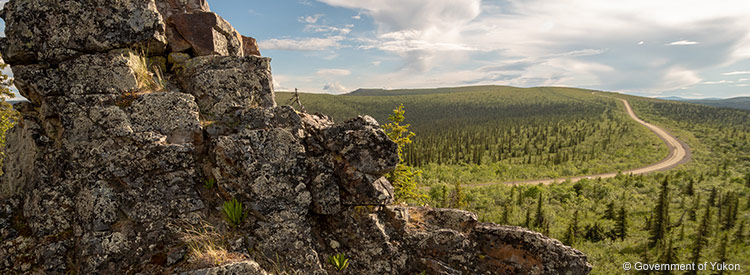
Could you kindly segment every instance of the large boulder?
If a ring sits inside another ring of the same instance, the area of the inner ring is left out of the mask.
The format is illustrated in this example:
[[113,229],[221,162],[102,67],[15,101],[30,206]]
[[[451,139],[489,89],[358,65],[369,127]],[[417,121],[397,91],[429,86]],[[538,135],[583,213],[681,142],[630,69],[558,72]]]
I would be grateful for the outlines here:
[[270,64],[270,59],[254,56],[241,57],[221,56],[204,56],[194,58],[184,63],[181,71],[178,72],[178,81],[181,88],[195,96],[202,114],[209,120],[219,120],[242,109],[260,107],[264,108],[275,107],[276,105],[272,83]]
[[139,47],[148,52],[157,54],[163,52],[166,47],[165,25],[158,11],[154,0],[135,0],[121,1],[99,0],[72,1],[62,0],[30,0],[28,1],[8,1],[0,13],[6,24],[5,33],[7,40],[1,43],[3,58],[8,64],[50,63],[55,64],[81,54],[105,52],[117,48]]
[[243,56],[243,40],[239,33],[225,20],[213,12],[196,12],[194,13],[185,13],[172,15],[168,19],[169,24],[175,28],[179,35],[177,39],[181,38],[191,46],[193,52],[196,56],[215,55],[224,55]]

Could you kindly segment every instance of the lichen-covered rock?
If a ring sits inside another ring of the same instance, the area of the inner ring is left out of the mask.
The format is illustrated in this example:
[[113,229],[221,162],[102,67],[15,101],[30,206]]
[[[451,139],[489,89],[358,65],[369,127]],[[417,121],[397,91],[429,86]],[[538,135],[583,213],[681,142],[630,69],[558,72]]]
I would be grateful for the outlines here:
[[153,0],[135,0],[121,1],[99,0],[72,1],[60,0],[29,0],[27,1],[8,1],[0,14],[6,24],[5,32],[7,39],[2,50],[4,61],[10,64],[50,63],[54,64],[81,54],[105,52],[113,49],[139,46],[152,53],[162,53],[166,45],[165,26]]
[[22,95],[36,104],[41,104],[43,98],[51,96],[74,95],[113,94],[119,95],[124,92],[138,90],[138,81],[136,77],[136,60],[132,60],[129,54],[124,52],[114,53],[82,55],[63,62],[56,66],[42,65],[17,65],[13,67],[15,83]]
[[395,150],[396,146],[381,129],[379,125],[375,119],[369,116],[360,116],[341,124],[335,125],[325,130],[324,134],[327,142],[326,145],[329,149],[341,156],[353,169],[359,172],[371,175],[382,175],[393,170],[398,161],[398,156],[390,153]]
[[270,59],[254,56],[241,57],[221,56],[204,56],[194,58],[184,63],[183,68],[178,77],[181,88],[195,96],[202,114],[209,120],[218,120],[239,110],[260,107],[267,108],[276,106],[272,84],[270,64]]
[[[0,190],[0,273],[52,274],[265,274],[273,268],[306,274],[340,274],[327,261],[329,256],[344,252],[350,263],[344,274],[494,274],[500,272],[519,274],[586,274],[590,269],[584,254],[527,229],[479,223],[474,213],[457,210],[392,206],[394,188],[383,175],[394,169],[398,162],[397,147],[370,116],[362,116],[338,124],[325,115],[301,113],[288,106],[276,106],[268,58],[259,57],[253,39],[240,37],[224,20],[209,12],[205,0],[135,0],[117,1],[83,0],[69,1],[11,0],[2,12],[7,24],[8,39],[0,39],[0,52],[12,63],[18,89],[31,101],[15,105],[23,117],[8,133]],[[230,220],[224,202],[235,199],[242,205],[238,220]],[[204,269],[217,261],[211,255],[234,255],[240,262]],[[193,25],[187,32],[176,25],[164,26],[164,19],[177,18]],[[150,46],[143,58],[127,48]],[[145,81],[160,86],[145,89]]]
[[[384,209],[360,206],[351,208],[334,216],[326,216],[319,223],[328,225],[328,229],[320,233],[323,240],[318,250],[323,255],[342,253],[350,256],[352,274],[412,274],[427,271],[427,274],[586,274],[592,269],[583,254],[554,240],[532,231],[518,227],[502,226],[486,223],[477,223],[475,214],[455,209],[436,209],[425,207],[413,207],[389,206]],[[361,266],[357,262],[364,262],[368,266]]]
[[180,273],[180,275],[263,275],[270,274],[261,268],[259,264],[253,261],[244,261],[242,262],[234,263],[212,268],[208,268]]
[[471,234],[479,252],[487,257],[475,261],[476,269],[503,271],[507,273],[562,274],[581,274],[588,273],[592,267],[587,263],[585,255],[579,251],[563,245],[557,240],[546,238],[542,234],[518,227],[504,226],[493,224],[481,224],[474,228]]
[[[182,93],[154,93],[144,95],[133,102],[128,111],[130,111],[129,120],[132,121],[132,130],[135,132],[153,132],[166,136],[166,142],[169,144],[186,144],[201,145],[203,138],[202,129],[200,125],[198,107],[193,96]],[[173,110],[170,112],[165,112],[165,110]]]

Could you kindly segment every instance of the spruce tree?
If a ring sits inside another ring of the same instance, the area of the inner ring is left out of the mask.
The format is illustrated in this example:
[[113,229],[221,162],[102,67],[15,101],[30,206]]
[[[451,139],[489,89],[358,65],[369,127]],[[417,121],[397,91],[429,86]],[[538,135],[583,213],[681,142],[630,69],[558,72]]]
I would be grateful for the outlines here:
[[[667,245],[663,255],[662,263],[667,264],[675,264],[677,261],[674,249],[673,248],[673,241],[671,237],[670,237]],[[671,270],[665,270],[661,272],[663,273],[661,274],[671,274]]]
[[566,232],[562,240],[563,244],[570,246],[574,245],[575,239],[573,231],[573,223],[570,223],[567,228],[566,231]]
[[[722,233],[721,240],[717,249],[718,262],[721,263],[726,263],[727,261],[727,255],[726,255],[728,243],[728,234],[724,233]],[[718,273],[719,275],[724,274],[723,270],[719,270]]]
[[[710,233],[709,232],[711,221],[711,204],[707,203],[701,222],[696,233],[696,234],[692,251],[691,261],[694,263],[698,263],[700,259],[700,255],[704,246],[707,245],[707,237]],[[697,274],[693,270],[690,274]]]
[[526,213],[524,225],[525,228],[529,228],[530,222],[530,209],[527,208],[526,211]]
[[745,220],[741,221],[736,232],[735,231],[734,239],[734,243],[742,244],[745,240],[744,234],[744,230]]
[[614,220],[615,218],[614,202],[609,202],[605,211],[603,218],[609,220]]
[[698,195],[694,198],[694,202],[693,205],[688,211],[688,219],[691,221],[696,221],[696,213],[700,207],[700,194],[696,194]]
[[464,198],[465,196],[462,189],[462,185],[460,181],[455,181],[454,186],[452,193],[451,192],[450,208],[460,208],[464,206],[465,206]]
[[400,125],[405,120],[404,116],[405,112],[403,104],[400,104],[398,108],[393,110],[393,114],[388,116],[389,123],[381,126],[388,137],[397,144],[397,151],[399,158],[399,162],[394,170],[385,176],[391,183],[394,188],[394,199],[396,202],[417,201],[422,201],[426,200],[426,196],[419,194],[415,178],[421,174],[421,170],[416,169],[404,164],[404,147],[412,142],[411,138],[416,134],[408,130],[410,124]]
[[501,224],[509,225],[509,217],[511,209],[510,204],[511,203],[506,201],[503,206],[503,214],[501,220]]
[[726,231],[734,227],[737,215],[736,214],[734,192],[729,191],[725,198],[722,202],[721,208],[726,209],[724,215],[722,219],[722,230]]
[[624,206],[621,206],[621,207],[618,213],[615,225],[615,229],[616,235],[620,240],[624,240],[627,236],[627,213]]
[[658,201],[656,206],[653,212],[654,216],[651,225],[649,239],[649,247],[652,248],[656,246],[661,240],[663,240],[667,232],[669,224],[669,186],[668,177],[665,177],[662,183]]
[[539,196],[536,210],[536,214],[534,224],[535,227],[540,228],[544,223],[543,208],[542,210],[543,204],[543,196],[541,192],[540,191]]
[[694,187],[694,179],[691,177],[685,189],[685,195],[689,196],[693,196],[695,194]]
[[711,206],[716,206],[717,191],[715,187],[713,187],[709,196],[708,203]]

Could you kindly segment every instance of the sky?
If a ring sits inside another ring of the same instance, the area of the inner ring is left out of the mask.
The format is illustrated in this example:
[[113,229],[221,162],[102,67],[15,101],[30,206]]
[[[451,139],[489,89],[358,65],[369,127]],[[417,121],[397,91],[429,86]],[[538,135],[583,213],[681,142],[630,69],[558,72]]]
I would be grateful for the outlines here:
[[620,92],[645,96],[677,96],[692,98],[750,96],[750,0],[658,0],[603,1],[599,0],[273,0],[208,0],[211,10],[228,20],[240,33],[257,38],[262,55],[271,57],[275,89],[338,94],[362,88],[421,88],[492,84],[524,87],[543,86],[566,86]]

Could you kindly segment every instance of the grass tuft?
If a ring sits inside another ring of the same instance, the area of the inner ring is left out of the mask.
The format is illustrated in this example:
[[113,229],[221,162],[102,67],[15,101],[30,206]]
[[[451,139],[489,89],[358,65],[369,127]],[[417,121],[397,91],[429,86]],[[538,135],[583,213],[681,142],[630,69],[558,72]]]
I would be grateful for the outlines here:
[[158,65],[149,66],[150,63],[144,53],[136,53],[130,50],[129,57],[132,63],[132,68],[134,71],[138,85],[139,91],[143,93],[161,91],[165,90],[166,85],[166,81]]
[[197,269],[218,266],[245,260],[245,256],[239,253],[231,252],[227,249],[226,241],[222,235],[216,232],[215,228],[208,224],[204,224],[199,227],[191,227],[185,230],[181,237],[182,241],[186,244],[189,250],[189,257],[188,261],[191,267]]
[[223,213],[224,211],[226,221],[233,227],[236,227],[241,224],[245,217],[242,204],[235,199],[234,197],[231,201],[226,201],[223,206]]
[[347,268],[349,264],[349,259],[342,253],[338,253],[340,254],[333,255],[328,258],[329,263],[335,267],[337,271],[341,271]]

